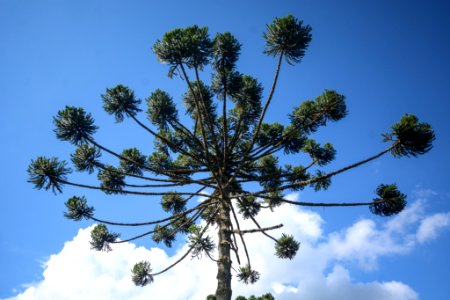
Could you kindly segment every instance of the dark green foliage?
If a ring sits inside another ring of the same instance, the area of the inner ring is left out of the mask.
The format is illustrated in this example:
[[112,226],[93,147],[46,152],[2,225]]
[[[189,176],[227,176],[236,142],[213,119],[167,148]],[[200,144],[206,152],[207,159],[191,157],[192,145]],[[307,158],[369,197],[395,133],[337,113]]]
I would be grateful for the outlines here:
[[319,170],[316,170],[316,174],[315,175],[312,179],[315,179],[316,181],[310,185],[314,188],[315,191],[323,190],[327,190],[328,188],[331,184],[331,178],[329,177],[324,177],[325,173]]
[[164,130],[168,129],[170,124],[178,121],[178,112],[172,99],[169,94],[159,89],[158,89],[150,95],[147,99],[147,103],[148,107],[147,112],[148,117],[152,124]]
[[294,258],[300,246],[300,243],[295,240],[294,239],[292,235],[290,235],[282,234],[281,238],[278,241],[275,246],[275,251],[276,249],[275,255],[280,258],[284,259],[288,258],[290,260]]
[[312,159],[318,166],[322,166],[327,164],[332,161],[335,157],[336,151],[333,146],[329,143],[327,143],[322,147],[316,141],[311,139],[307,139],[304,145],[302,150],[307,153],[309,154]]
[[190,157],[186,155],[180,154],[177,158],[173,163],[173,167],[175,168],[188,169],[196,169],[202,166],[196,161]]
[[390,184],[388,185],[382,184],[377,188],[376,192],[379,198],[375,198],[373,203],[369,207],[371,212],[377,215],[384,216],[389,216],[397,214],[403,210],[407,203],[406,199],[406,195],[400,192],[395,184]]
[[292,124],[304,134],[309,134],[317,131],[320,126],[326,125],[327,121],[337,121],[345,117],[347,113],[345,101],[345,97],[334,91],[325,90],[325,92],[313,101],[304,101],[299,107],[295,108],[290,117]]
[[151,273],[152,271],[150,263],[147,261],[142,261],[134,265],[132,271],[131,269],[132,275],[132,279],[133,283],[137,286],[145,286],[150,283],[154,281],[153,277]]
[[[193,87],[192,88],[193,92],[189,89],[183,98],[186,107],[186,111],[195,121],[199,116],[198,111],[204,112],[205,110],[209,115],[209,117],[214,121],[217,117],[216,110],[216,106],[213,101],[213,94],[211,89],[201,81],[197,81],[192,83]],[[197,102],[202,103],[203,110],[198,110],[197,106]]]
[[209,255],[209,253],[215,249],[215,246],[213,241],[211,237],[209,236],[202,236],[202,228],[194,225],[195,226],[191,226],[190,231],[191,234],[188,236],[189,246],[190,247],[192,247],[192,251],[191,256],[194,257],[200,258],[203,252],[204,253],[208,255]]
[[40,189],[44,188],[46,190],[52,189],[52,192],[56,193],[56,191],[62,193],[63,181],[67,179],[66,175],[72,172],[70,168],[67,168],[67,164],[64,160],[59,162],[56,157],[48,158],[40,156],[36,160],[32,160],[27,170],[29,177],[28,182],[32,183],[36,189]]
[[175,232],[169,228],[157,225],[156,225],[154,229],[154,234],[153,232],[152,240],[156,242],[157,243],[163,242],[166,246],[170,248],[175,240]]
[[218,222],[215,221],[217,221],[216,219],[218,216],[217,209],[217,205],[212,205],[206,207],[201,214],[202,219],[209,223],[209,224],[214,225]]
[[172,221],[172,225],[171,226],[172,230],[177,232],[180,233],[186,233],[190,232],[190,229],[192,225],[194,225],[193,221],[188,217],[186,216],[182,216]]
[[321,111],[325,113],[326,118],[331,121],[339,121],[347,115],[347,110],[345,100],[345,96],[342,95],[333,90],[325,90],[325,92],[321,95],[315,99],[316,102]]
[[252,269],[250,265],[248,265],[248,264],[244,266],[239,268],[238,271],[237,276],[239,280],[240,281],[245,283],[246,284],[252,284],[256,283],[259,279],[260,277],[260,273]]
[[208,27],[199,28],[198,26],[192,26],[184,29],[176,29],[166,33],[161,40],[159,40],[153,45],[153,50],[161,62],[166,63],[170,65],[168,76],[172,77],[177,69],[183,64],[190,68],[197,68],[201,70],[209,61],[212,49],[212,43],[208,35]]
[[269,155],[262,158],[258,161],[259,176],[258,180],[261,186],[263,186],[265,190],[271,190],[275,189],[281,185],[281,181],[280,177],[281,173],[281,169],[278,166],[278,159],[271,155]]
[[259,212],[261,208],[261,204],[258,201],[256,197],[251,195],[246,195],[248,196],[240,197],[240,200],[237,205],[239,210],[239,213],[241,213],[243,218],[247,219],[251,217],[255,217]]
[[392,133],[384,135],[386,142],[394,139],[397,143],[391,152],[396,157],[407,156],[407,157],[411,156],[415,157],[426,153],[432,149],[432,143],[435,139],[434,131],[428,123],[419,123],[417,116],[405,114],[400,121],[392,126]]
[[148,166],[155,170],[161,170],[161,171],[169,169],[172,165],[172,161],[169,155],[166,154],[161,152],[155,152],[150,155],[148,159]]
[[76,148],[75,154],[71,154],[71,159],[77,171],[86,171],[90,174],[94,173],[95,168],[101,165],[99,159],[101,156],[100,150],[98,148],[89,146],[88,144],[83,144]]
[[241,300],[275,300],[275,298],[271,295],[273,294],[268,293],[266,294],[265,294],[259,297],[257,297],[253,295],[248,298],[249,299],[244,298]]
[[304,55],[307,48],[312,38],[311,33],[311,27],[308,25],[304,26],[302,21],[300,21],[291,15],[286,16],[288,17],[276,18],[271,24],[267,25],[267,30],[264,34],[266,44],[264,53],[274,56],[284,55],[286,61],[290,64],[299,63]]
[[162,196],[161,205],[164,211],[169,212],[176,214],[181,212],[185,210],[186,200],[178,194],[176,192],[172,192]]
[[163,154],[169,157],[170,153],[169,150],[173,152],[178,152],[180,148],[184,150],[189,147],[193,147],[195,144],[191,141],[187,139],[184,135],[178,132],[174,132],[170,130],[162,129],[158,131],[158,137],[155,137],[154,141],[155,145],[155,151]]
[[120,235],[121,234],[110,232],[109,232],[106,226],[102,224],[100,224],[95,226],[93,230],[91,232],[91,242],[90,240],[91,249],[94,249],[98,251],[104,251],[108,252],[112,250],[110,246],[110,243],[114,243]]
[[[303,166],[297,166],[293,167],[288,165],[284,173],[286,174],[287,179],[291,184],[296,183],[302,181],[308,180],[310,177],[306,170]],[[298,185],[293,188],[293,190],[302,190],[306,187],[303,185]]]
[[90,114],[85,112],[83,108],[77,108],[69,106],[66,106],[64,110],[58,111],[57,116],[52,119],[56,127],[54,130],[58,139],[65,141],[68,141],[77,146],[87,142],[91,135],[95,133],[98,127],[94,125],[94,120]]
[[306,138],[306,137],[302,135],[302,133],[292,125],[289,125],[284,128],[283,133],[283,139],[282,143],[284,151],[284,154],[295,154],[299,152],[300,152],[304,145]]
[[213,41],[212,52],[214,61],[213,65],[217,72],[223,76],[225,76],[233,70],[238,59],[240,53],[241,45],[233,35],[228,32],[221,34],[217,33]]
[[265,294],[258,298],[258,300],[275,300],[275,298],[271,295],[273,294],[268,293],[266,294]]
[[142,176],[143,174],[142,168],[146,166],[146,157],[140,153],[140,151],[136,148],[132,148],[128,149],[125,149],[121,154],[121,156],[125,158],[120,160],[120,166],[122,170],[126,173],[131,174]]
[[261,126],[260,132],[257,139],[257,143],[262,146],[264,146],[268,144],[273,144],[280,140],[281,137],[284,129],[282,125],[276,122],[271,124],[265,123],[264,122]]
[[69,198],[65,204],[67,210],[64,214],[65,217],[72,220],[79,221],[82,219],[89,219],[92,217],[95,210],[94,207],[90,206],[87,205],[87,202],[84,196],[80,197],[74,196],[70,198]]
[[217,300],[217,297],[214,295],[208,295],[206,299],[207,300]]
[[243,83],[243,76],[238,72],[229,72],[225,74],[217,73],[213,74],[211,85],[211,90],[216,94],[218,99],[223,100],[225,93],[225,86],[226,88],[227,96],[231,96],[237,93],[242,89]]
[[98,178],[101,182],[101,187],[103,191],[107,194],[114,194],[121,193],[121,191],[125,185],[125,180],[124,182],[125,177],[122,172],[118,169],[112,166],[106,166],[104,169],[100,170],[98,174]]
[[256,122],[262,109],[261,106],[261,101],[263,89],[262,85],[254,78],[246,75],[243,75],[240,77],[239,88],[229,89],[230,94],[235,105],[234,109],[232,110],[232,114],[238,118],[240,118],[245,125],[247,126]]
[[134,116],[141,111],[138,107],[141,102],[139,99],[135,99],[134,92],[126,86],[120,84],[115,87],[110,89],[106,89],[106,93],[101,96],[103,101],[103,107],[106,112],[111,115],[114,115],[117,123],[124,121],[124,116]]
[[267,203],[270,209],[273,210],[273,208],[280,206],[283,202],[282,203],[283,197],[283,195],[281,191],[276,191],[266,194],[268,195],[264,198],[264,202]]

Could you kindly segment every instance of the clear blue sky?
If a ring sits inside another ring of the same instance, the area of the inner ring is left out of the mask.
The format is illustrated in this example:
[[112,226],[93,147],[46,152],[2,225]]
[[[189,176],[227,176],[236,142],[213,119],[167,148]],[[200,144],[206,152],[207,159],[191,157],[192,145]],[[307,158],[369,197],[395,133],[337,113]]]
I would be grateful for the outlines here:
[[[72,146],[57,140],[53,132],[52,117],[66,105],[81,106],[92,113],[100,129],[96,139],[119,151],[126,147],[139,146],[151,153],[152,142],[130,122],[118,125],[103,111],[100,96],[106,89],[121,83],[133,88],[137,96],[143,99],[157,88],[165,89],[178,101],[185,88],[182,81],[166,77],[167,67],[158,63],[150,47],[169,29],[191,25],[208,26],[211,33],[231,31],[243,45],[239,67],[242,72],[257,77],[268,89],[275,65],[274,59],[261,54],[264,44],[262,33],[274,17],[292,14],[312,27],[313,40],[301,64],[294,66],[283,65],[278,91],[267,119],[287,124],[287,114],[302,101],[317,96],[325,89],[334,89],[346,96],[349,114],[343,121],[328,126],[315,136],[322,142],[331,141],[339,154],[329,169],[335,169],[384,149],[380,134],[387,131],[405,113],[412,113],[433,126],[437,137],[432,151],[421,158],[399,159],[388,157],[335,179],[331,188],[325,193],[305,192],[301,195],[309,200],[372,200],[374,190],[379,183],[397,183],[401,190],[409,195],[411,203],[426,193],[426,215],[450,212],[450,190],[448,182],[450,139],[450,57],[450,2],[442,0],[426,1],[333,1],[293,0],[263,1],[48,1],[0,0],[0,102],[2,107],[0,121],[0,157],[3,170],[0,174],[0,266],[0,298],[12,297],[25,289],[22,285],[43,280],[41,264],[52,254],[58,253],[79,231],[92,223],[73,223],[63,218],[64,201],[74,194],[84,194],[92,200],[100,214],[117,220],[150,219],[161,215],[157,199],[123,198],[68,188],[60,195],[35,190],[27,181],[26,169],[31,160],[39,155],[56,156],[69,160]],[[447,226],[432,241],[418,245],[405,253],[380,256],[377,269],[369,271],[349,263],[348,267],[356,281],[397,280],[406,283],[423,299],[441,299],[450,293],[448,282],[450,275],[450,233]],[[383,222],[387,221],[371,216],[368,209],[316,209],[325,221],[324,230],[328,232],[340,232],[362,218]],[[88,177],[73,175],[74,179],[89,183]],[[139,245],[154,246],[149,241],[142,241]],[[302,158],[288,157],[300,163]]]

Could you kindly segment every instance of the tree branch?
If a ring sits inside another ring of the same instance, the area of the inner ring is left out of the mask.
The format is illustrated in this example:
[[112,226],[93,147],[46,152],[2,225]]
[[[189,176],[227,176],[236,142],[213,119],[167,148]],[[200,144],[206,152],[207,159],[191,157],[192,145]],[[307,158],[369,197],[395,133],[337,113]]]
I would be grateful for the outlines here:
[[[186,258],[189,254],[192,251],[193,247],[190,247],[186,253],[176,261],[172,264],[170,265],[166,268],[161,271],[160,271],[156,273],[151,274],[152,276],[156,276],[161,274],[169,270]],[[208,223],[200,234],[200,237],[202,237],[204,233],[205,233],[209,226],[209,223]]]
[[189,195],[199,196],[204,197],[208,197],[206,198],[212,197],[211,195],[199,193],[179,192],[147,192],[133,191],[117,189],[101,187],[75,183],[60,179],[58,182],[69,185],[84,188],[96,190],[106,191],[114,193],[123,194],[139,195],[148,196],[159,196],[168,194]]
[[233,233],[237,233],[243,235],[247,233],[251,233],[262,232],[277,229],[283,227],[283,224],[278,224],[280,225],[277,225],[269,227],[255,229],[245,230],[238,230],[233,231]]
[[[236,175],[245,164],[248,159],[248,156],[253,147],[257,137],[259,134],[260,128],[264,118],[269,105],[274,94],[277,83],[283,55],[281,52],[278,62],[271,90],[267,99],[256,128],[253,135],[252,140],[250,144],[245,152],[241,161],[235,173],[229,180],[226,185],[228,185],[235,179]],[[232,149],[229,151],[231,152],[234,150]]]
[[116,222],[108,221],[96,218],[97,217],[88,217],[93,221],[109,225],[120,226],[133,226],[131,227],[140,226],[152,225],[156,224],[161,223],[172,220],[176,218],[184,216],[189,213],[204,207],[205,206],[206,207],[215,203],[214,201],[210,203],[211,199],[208,199],[203,202],[195,207],[184,211],[163,219],[146,222],[136,223],[130,223]]
[[[93,139],[89,138],[88,141],[93,144],[93,145],[118,158],[135,164],[141,168],[155,173],[161,173],[162,175],[170,177],[170,176],[175,177],[180,180],[189,183],[195,183],[213,188],[215,188],[215,186],[213,186],[204,182],[194,180],[188,177],[178,176],[180,175],[174,174],[161,172],[161,169],[156,169],[150,168],[147,166],[142,165],[138,163],[133,160],[123,156],[105,147],[104,147],[93,140]],[[195,170],[188,170],[184,172],[185,173],[195,173],[199,171]],[[169,182],[177,182],[173,180],[169,180]],[[184,173],[179,171],[181,170],[179,170],[178,170],[179,173]]]

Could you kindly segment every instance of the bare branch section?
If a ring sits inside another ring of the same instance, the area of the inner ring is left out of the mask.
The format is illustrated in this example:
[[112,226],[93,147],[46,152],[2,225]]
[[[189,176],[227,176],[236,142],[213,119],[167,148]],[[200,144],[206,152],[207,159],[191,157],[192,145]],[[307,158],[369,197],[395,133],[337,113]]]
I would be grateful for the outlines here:
[[[114,243],[118,244],[120,243],[124,243],[139,239],[143,237],[147,236],[151,234],[175,224],[175,222],[179,220],[183,217],[187,215],[187,213],[182,215],[181,215],[171,219],[168,223],[150,231],[141,234],[127,239],[113,242]],[[204,209],[198,211],[191,217],[175,227],[175,228],[171,229],[171,233],[165,237],[169,238],[173,237],[182,227],[187,225],[190,224],[194,224],[194,223],[200,216]]]
[[140,195],[143,196],[158,196],[176,194],[180,195],[195,196],[204,197],[208,198],[212,196],[208,194],[199,193],[183,192],[146,192],[134,191],[119,189],[104,187],[81,184],[71,182],[63,180],[60,180],[61,183],[74,186],[77,187],[96,190],[99,190],[111,193],[118,194]]
[[[165,272],[166,272],[175,266],[186,258],[189,254],[194,249],[195,245],[192,245],[180,258],[166,268],[158,272],[151,274],[154,276],[156,276],[164,273]],[[207,224],[204,228],[200,234],[200,237],[202,237],[209,227],[209,224]]]
[[208,199],[203,202],[195,207],[184,211],[163,219],[150,221],[147,222],[133,223],[115,222],[99,219],[93,216],[89,217],[93,221],[109,225],[122,226],[141,226],[152,225],[157,224],[176,219],[178,219],[181,217],[185,216],[190,213],[198,210],[203,209],[210,205],[210,199]]
[[256,229],[244,230],[235,230],[232,232],[236,233],[244,235],[244,234],[248,233],[252,233],[263,232],[278,229],[284,226],[282,225],[284,224],[275,225],[275,226],[260,228]]

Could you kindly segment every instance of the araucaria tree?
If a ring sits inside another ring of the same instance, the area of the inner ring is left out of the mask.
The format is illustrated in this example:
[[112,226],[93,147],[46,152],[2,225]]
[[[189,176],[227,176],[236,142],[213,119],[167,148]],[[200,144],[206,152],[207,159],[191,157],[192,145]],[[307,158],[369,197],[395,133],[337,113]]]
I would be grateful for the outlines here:
[[[189,250],[177,261],[163,270],[153,270],[149,261],[138,262],[132,270],[131,278],[136,285],[143,286],[153,282],[155,276],[165,272],[187,257],[207,256],[217,262],[217,300],[231,300],[232,260],[237,278],[247,284],[256,282],[262,275],[252,265],[245,238],[247,234],[261,234],[274,241],[274,254],[281,259],[293,259],[301,245],[289,233],[273,234],[282,224],[262,228],[258,222],[258,213],[264,209],[272,210],[279,205],[319,206],[326,207],[368,206],[372,213],[387,217],[399,213],[406,206],[406,196],[398,190],[396,184],[381,184],[376,189],[376,197],[361,203],[324,203],[291,201],[284,198],[286,192],[311,188],[317,191],[328,189],[333,177],[390,153],[396,157],[418,156],[429,151],[435,137],[431,126],[421,122],[413,115],[406,114],[383,136],[388,145],[383,151],[367,158],[331,172],[325,172],[320,168],[334,160],[336,152],[331,143],[321,144],[309,137],[321,127],[344,118],[347,113],[345,97],[334,90],[326,90],[315,99],[300,103],[288,116],[289,124],[269,123],[264,122],[270,105],[273,101],[282,64],[294,65],[300,62],[311,40],[311,28],[291,15],[275,19],[266,29],[264,53],[276,59],[273,82],[266,93],[256,78],[238,72],[236,66],[242,46],[231,33],[218,33],[211,39],[207,29],[194,26],[168,32],[153,45],[153,50],[160,62],[168,66],[168,77],[182,79],[186,84],[186,90],[181,98],[191,122],[180,122],[177,108],[178,104],[167,92],[157,89],[146,99],[148,124],[139,117],[141,101],[130,88],[122,85],[107,89],[102,97],[104,110],[119,123],[127,118],[133,121],[153,138],[155,151],[150,154],[131,147],[118,153],[93,137],[97,128],[92,116],[83,109],[67,106],[54,117],[55,132],[58,139],[68,141],[77,147],[71,158],[75,170],[97,174],[100,185],[91,185],[72,182],[67,177],[72,171],[67,162],[56,158],[39,157],[32,161],[28,169],[29,181],[37,188],[61,193],[64,185],[100,190],[107,194],[132,195],[160,197],[162,209],[171,215],[163,219],[140,223],[123,223],[101,220],[94,215],[94,208],[88,204],[84,196],[72,196],[66,203],[66,217],[74,220],[89,219],[99,223],[92,231],[91,247],[96,250],[111,250],[113,244],[129,241],[151,235],[154,241],[170,247],[178,234],[186,234]],[[109,231],[106,225],[150,227],[140,235],[119,241],[119,234]],[[306,154],[307,160],[301,164],[283,166],[279,162],[280,156],[297,155]],[[100,157],[105,154],[117,158],[116,166],[102,162]],[[239,218],[252,220],[254,228],[241,228]],[[217,246],[208,234],[208,229],[218,229]],[[212,75],[201,76],[204,70],[212,70]],[[203,201],[198,204],[197,197],[203,197]],[[238,256],[241,248],[245,257]]]

